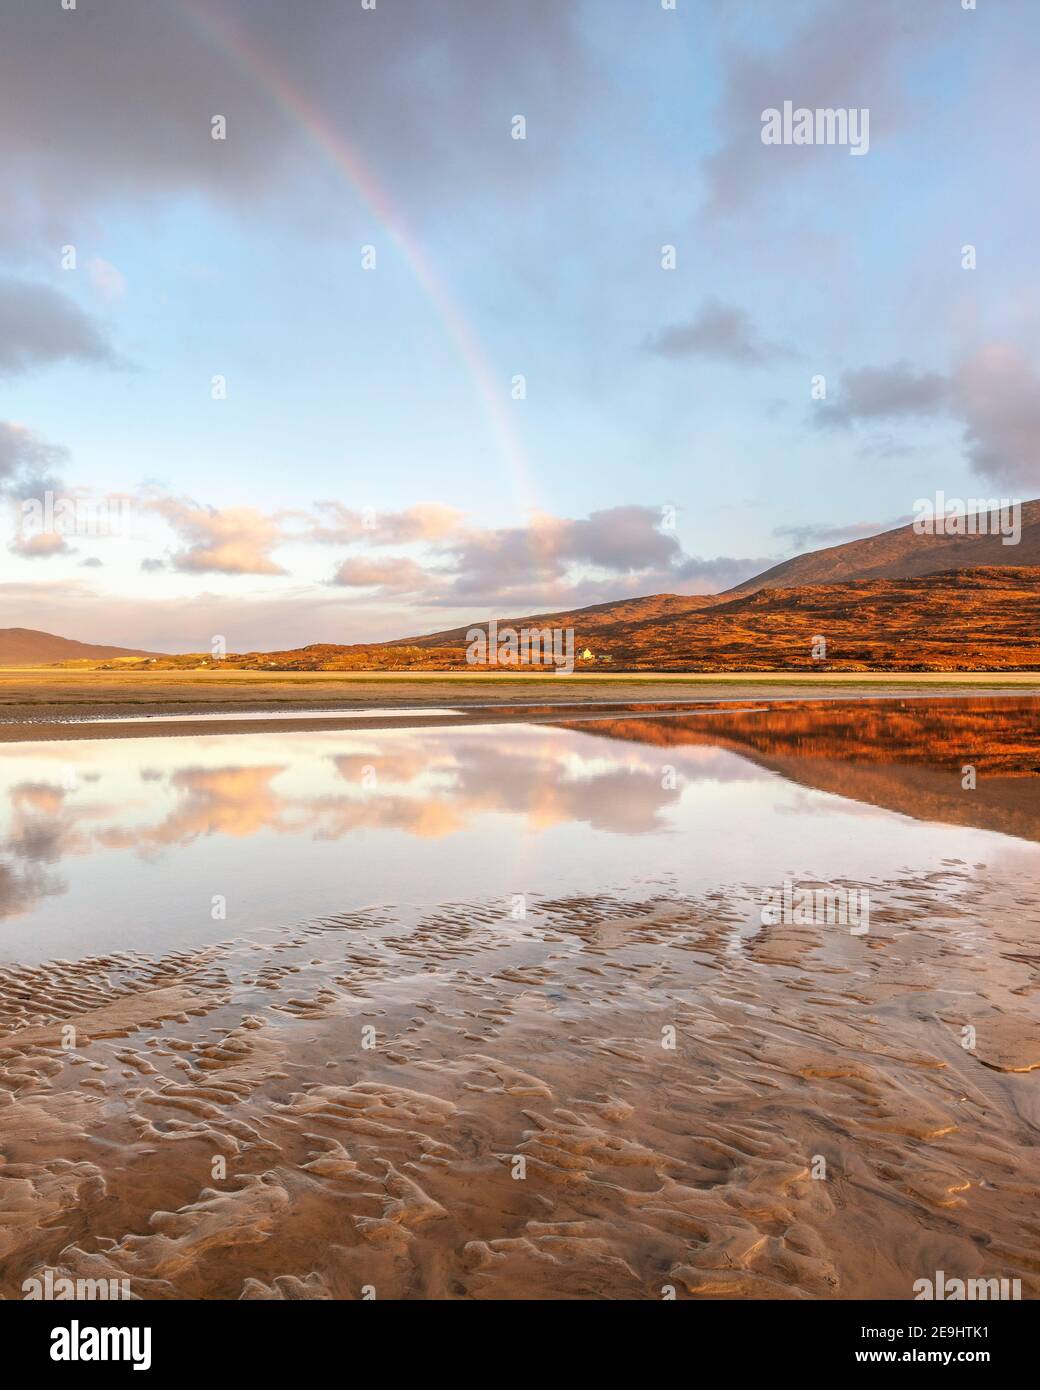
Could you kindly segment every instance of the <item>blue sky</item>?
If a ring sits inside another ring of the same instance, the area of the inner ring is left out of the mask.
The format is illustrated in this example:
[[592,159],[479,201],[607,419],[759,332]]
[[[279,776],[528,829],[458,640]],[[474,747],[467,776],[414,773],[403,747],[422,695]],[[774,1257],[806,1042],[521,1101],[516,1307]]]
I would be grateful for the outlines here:
[[[72,12],[17,2],[5,19],[0,84],[9,94],[0,265],[0,523],[0,622],[133,645],[198,651],[225,634],[232,649],[375,639],[636,593],[721,590],[793,552],[900,524],[920,496],[1035,496],[1038,492],[1040,306],[1032,244],[1038,215],[1036,71],[1040,12],[1029,0],[915,0],[806,0],[785,4],[642,0],[507,0],[477,12],[462,0],[379,0],[373,12],[348,3],[93,0]],[[129,495],[133,522],[122,534],[25,540],[19,506],[45,489],[85,499]],[[870,148],[763,146],[761,112],[784,102],[869,110]],[[392,214],[387,226],[298,118],[308,108],[356,153]],[[483,388],[393,232],[418,250],[478,346]],[[228,115],[227,141],[208,138],[213,113]],[[815,375],[827,378],[827,412],[809,394]],[[210,380],[225,375],[228,399],[211,400]],[[962,269],[962,245],[977,247],[977,269]],[[61,269],[62,246],[76,246],[76,269]],[[377,269],[360,268],[365,244],[376,246]],[[663,245],[676,247],[676,270],[661,269]],[[526,141],[509,135],[515,114],[527,120]],[[511,398],[514,375],[526,377],[527,399]],[[488,419],[489,390],[506,432]]]

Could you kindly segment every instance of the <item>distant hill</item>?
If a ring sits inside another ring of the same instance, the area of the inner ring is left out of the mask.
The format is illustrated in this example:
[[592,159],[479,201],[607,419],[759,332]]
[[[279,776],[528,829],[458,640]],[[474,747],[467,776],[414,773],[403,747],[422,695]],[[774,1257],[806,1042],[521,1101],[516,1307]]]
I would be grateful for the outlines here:
[[[573,628],[578,656],[588,647],[595,661],[578,661],[578,669],[705,671],[838,670],[1040,670],[1040,499],[1023,503],[1020,544],[1004,546],[999,536],[933,536],[916,534],[911,526],[793,558],[719,595],[658,594],[524,617],[500,617],[499,628]],[[283,651],[230,654],[220,667],[261,670],[466,670],[467,631],[488,626],[485,620],[448,630],[381,643],[347,645],[317,644]],[[0,630],[0,664],[149,658],[149,670],[195,668],[216,664],[209,654],[167,656],[85,644],[22,629]],[[816,637],[826,638],[826,659],[812,654]]]
[[727,595],[748,593],[765,588],[784,587],[874,579],[904,579],[942,572],[983,567],[1040,567],[1040,499],[1022,503],[1021,514],[1022,529],[1020,542],[1005,546],[1000,535],[958,536],[915,534],[912,524],[873,536],[794,557],[728,590]]
[[[1040,671],[1040,566],[970,569],[902,579],[879,579],[759,590],[692,604],[675,595],[600,606],[587,618],[583,612],[512,621],[536,626],[573,625],[578,670],[729,671]],[[220,664],[224,669],[324,671],[347,670],[467,670],[465,628],[406,642],[344,646],[319,644],[286,651],[231,654]],[[173,669],[210,663],[211,658],[196,656],[152,658],[148,670]],[[585,662],[580,657],[587,645],[595,661]],[[498,674],[508,675],[511,668],[498,666]]]
[[[784,588],[767,586],[747,594],[725,595],[714,605],[688,614],[618,626],[601,641],[615,664],[657,669],[742,670],[1040,670],[1040,567],[972,568],[908,578],[859,580]],[[825,659],[815,659],[811,650],[815,637],[826,638]]]
[[0,629],[0,665],[50,664],[61,661],[78,659],[89,660],[113,659],[123,657],[150,657],[152,653],[140,650],[84,643],[41,631],[22,628]]
[[[500,626],[529,627],[573,627],[589,638],[615,629],[618,625],[665,619],[697,611],[719,602],[720,595],[696,595],[659,594],[638,598],[612,601],[577,609],[563,610],[520,618],[503,618],[499,620]],[[465,646],[468,632],[476,629],[487,630],[488,622],[484,620],[456,628],[416,637],[397,639],[382,645],[390,647],[409,647],[432,648]]]
[[[650,623],[664,623],[723,606],[736,598],[769,588],[791,590],[811,585],[836,584],[875,579],[904,580],[934,574],[975,569],[1040,568],[1040,499],[1021,504],[1022,537],[1017,545],[1004,545],[999,535],[969,536],[917,535],[910,524],[875,536],[793,557],[717,595],[658,594],[551,613],[500,619],[500,626],[525,627],[574,627],[581,640],[619,639]],[[415,637],[400,638],[382,645],[389,647],[452,648],[464,646],[469,627],[487,628],[486,620],[469,625]]]

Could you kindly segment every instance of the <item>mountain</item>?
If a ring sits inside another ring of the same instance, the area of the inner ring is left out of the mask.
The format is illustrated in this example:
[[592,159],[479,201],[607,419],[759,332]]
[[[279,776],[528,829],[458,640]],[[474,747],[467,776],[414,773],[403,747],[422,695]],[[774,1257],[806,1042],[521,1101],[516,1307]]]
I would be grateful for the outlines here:
[[[612,601],[577,609],[562,610],[520,618],[498,620],[500,626],[527,627],[573,627],[588,638],[613,631],[618,625],[657,620],[666,620],[711,606],[719,601],[719,595],[696,595],[659,594],[639,598]],[[417,647],[421,648],[466,647],[468,631],[479,629],[487,632],[488,622],[483,620],[465,626],[416,637],[397,639],[382,645],[390,647]]]
[[[759,590],[692,606],[678,596],[658,596],[621,605],[599,605],[588,618],[583,611],[514,622],[549,627],[566,618],[574,628],[577,669],[731,672],[802,671],[1040,671],[1040,566],[970,569],[903,579],[879,579]],[[286,651],[231,654],[221,664],[223,668],[316,671],[353,670],[467,670],[465,628],[404,642],[347,646],[317,645]],[[153,657],[147,668],[153,670],[210,664],[209,656]],[[595,661],[581,659],[587,645]],[[510,667],[498,666],[497,673],[508,676]]]
[[727,594],[749,593],[765,588],[800,586],[870,579],[904,579],[941,572],[982,567],[1040,567],[1040,498],[1021,504],[1021,537],[1019,543],[1005,546],[1000,535],[959,536],[915,534],[912,524],[873,536],[794,557],[728,590]]
[[[792,590],[806,586],[841,584],[861,580],[904,580],[958,570],[1040,568],[1040,498],[1021,504],[1021,540],[1015,545],[1003,545],[1001,535],[955,536],[916,534],[911,524],[875,536],[793,557],[717,595],[661,594],[524,617],[500,619],[500,626],[525,627],[573,627],[584,642],[607,638],[612,641],[635,632],[637,624],[662,623],[721,608],[737,598],[766,589]],[[468,626],[393,641],[382,645],[394,647],[431,648],[465,647]],[[470,625],[487,630],[486,620]]]
[[[793,558],[719,595],[659,594],[530,616],[499,619],[499,628],[573,628],[578,657],[588,648],[596,662],[577,661],[579,670],[603,663],[613,670],[709,671],[836,670],[1040,670],[1040,499],[1022,504],[1022,530],[1019,544],[1004,546],[1000,536],[933,536],[916,534],[911,526]],[[229,654],[222,668],[281,670],[466,670],[467,633],[484,622],[378,644],[317,644],[285,651]],[[150,670],[210,666],[210,655],[163,656],[85,645],[22,630],[0,633],[0,663],[149,657]]]
[[91,660],[152,656],[150,652],[113,646],[88,644],[40,631],[21,628],[0,629],[0,665],[47,664],[74,659]]
[[1040,670],[1040,567],[971,569],[907,578],[862,580],[784,588],[766,588],[722,600],[695,612],[618,625],[600,640],[616,667],[630,666],[663,670],[745,671],[790,670]]

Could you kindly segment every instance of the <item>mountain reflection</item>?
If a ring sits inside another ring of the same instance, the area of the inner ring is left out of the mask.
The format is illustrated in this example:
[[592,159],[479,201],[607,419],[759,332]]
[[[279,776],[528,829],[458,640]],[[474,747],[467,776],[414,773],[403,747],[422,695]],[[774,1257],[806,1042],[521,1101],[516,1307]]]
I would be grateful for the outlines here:
[[[703,747],[728,749],[760,767],[798,784],[916,818],[989,830],[1040,842],[1040,698],[1005,698],[790,702],[755,711],[733,710],[663,719],[620,718],[599,724],[595,732],[602,737],[669,750]],[[562,727],[588,729],[577,721]]]
[[[266,834],[336,841],[358,832],[395,832],[427,841],[453,837],[478,825],[492,825],[496,834],[538,835],[555,827],[577,826],[622,836],[672,833],[675,810],[684,798],[698,798],[698,784],[786,782],[922,820],[975,827],[1040,842],[1040,700],[1015,698],[1004,700],[797,701],[754,710],[716,709],[664,718],[633,717],[485,728],[205,736],[195,739],[4,745],[0,758],[0,916],[23,915],[41,898],[65,891],[55,867],[73,858],[122,851],[147,861],[209,837],[238,841]],[[975,789],[964,787],[967,767],[975,768]]]

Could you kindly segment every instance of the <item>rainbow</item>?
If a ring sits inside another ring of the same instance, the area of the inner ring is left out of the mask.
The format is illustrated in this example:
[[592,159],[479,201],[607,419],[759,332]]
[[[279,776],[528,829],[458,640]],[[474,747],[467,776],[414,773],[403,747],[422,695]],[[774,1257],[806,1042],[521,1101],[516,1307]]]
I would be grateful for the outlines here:
[[233,21],[200,0],[186,0],[177,8],[188,16],[199,35],[226,55],[275,101],[290,122],[303,132],[340,177],[348,183],[363,206],[378,220],[406,261],[415,280],[428,299],[469,374],[498,443],[502,459],[511,476],[518,504],[525,514],[534,509],[531,473],[496,371],[492,368],[477,334],[398,211],[393,206],[389,195],[357,151],[301,89],[286,77],[269,56]]

